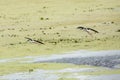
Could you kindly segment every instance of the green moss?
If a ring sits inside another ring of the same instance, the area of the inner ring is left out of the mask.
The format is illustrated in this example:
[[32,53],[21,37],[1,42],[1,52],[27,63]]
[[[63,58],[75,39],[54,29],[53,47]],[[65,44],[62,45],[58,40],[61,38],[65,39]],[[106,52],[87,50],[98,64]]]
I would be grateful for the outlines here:
[[[88,38],[87,43],[84,39],[80,42],[79,39],[75,39],[75,38],[67,40],[69,41],[67,42],[66,38],[65,41],[61,41],[57,44],[55,45],[51,43],[47,43],[49,42],[53,42],[52,41],[58,42],[59,40],[60,39],[56,40],[48,40],[45,45],[41,45],[32,43],[19,44],[13,45],[7,45],[4,47],[1,46],[0,49],[0,58],[8,58],[17,57],[32,56],[48,55],[55,54],[57,54],[67,52],[78,50],[82,49],[86,50],[84,49],[89,50],[101,50],[118,49],[120,48],[119,43],[120,43],[119,41],[120,39],[118,38],[113,38],[109,37],[111,38],[106,39],[106,41],[104,41],[104,38],[99,39],[101,40],[93,39],[95,40],[89,40]],[[78,41],[79,43],[75,43],[74,40]],[[105,44],[107,45],[104,45]]]
[[78,80],[74,78],[59,78],[61,79],[57,79],[60,80]]
[[[119,32],[115,32],[120,29],[119,28],[119,23],[120,19],[118,18],[119,14],[119,11],[111,11],[111,15],[107,9],[112,9],[110,8],[114,9],[118,8],[119,2],[112,0],[101,1],[99,4],[97,0],[81,0],[83,1],[75,0],[70,0],[66,6],[66,1],[64,0],[58,1],[54,0],[48,1],[47,0],[41,1],[37,0],[33,1],[26,0],[28,1],[21,0],[19,1],[15,0],[11,1],[7,0],[6,1],[2,0],[0,4],[0,10],[3,12],[0,12],[0,23],[1,21],[0,28],[0,58],[20,57],[25,56],[43,55],[45,54],[49,55],[50,54],[54,54],[71,51],[76,50],[84,49],[89,50],[97,50],[120,49],[120,39]],[[89,36],[90,35],[85,32],[80,30],[78,30],[75,28],[81,25],[89,27],[97,30],[101,33],[95,34],[93,32],[93,37]],[[28,37],[41,40],[46,44],[44,45],[36,44],[27,42],[25,41],[27,40],[23,37]],[[30,7],[25,5],[29,3]],[[40,3],[45,6],[42,6],[38,3]],[[113,4],[107,4],[108,2]],[[17,9],[21,7],[24,7],[20,9]],[[17,3],[18,4],[13,4],[13,3]],[[33,5],[35,6],[30,6]],[[10,9],[13,8],[15,9]]]

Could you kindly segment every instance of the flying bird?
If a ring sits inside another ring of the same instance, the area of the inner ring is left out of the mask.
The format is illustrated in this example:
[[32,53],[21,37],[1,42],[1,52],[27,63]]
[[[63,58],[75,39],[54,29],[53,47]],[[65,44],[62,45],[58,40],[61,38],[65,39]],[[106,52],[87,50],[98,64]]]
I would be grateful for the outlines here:
[[100,33],[98,31],[91,28],[86,28],[81,26],[76,28],[82,30],[86,32],[90,35],[92,36],[92,33],[89,32],[92,31],[95,33]]
[[32,39],[30,38],[26,37],[24,38],[28,40],[27,41],[34,43],[44,44],[44,43],[37,40]]

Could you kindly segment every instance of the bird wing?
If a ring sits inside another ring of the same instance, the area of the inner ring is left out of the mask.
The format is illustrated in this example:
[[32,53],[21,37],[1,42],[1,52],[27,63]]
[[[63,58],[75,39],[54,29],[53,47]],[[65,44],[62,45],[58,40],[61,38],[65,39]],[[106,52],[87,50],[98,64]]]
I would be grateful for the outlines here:
[[32,40],[31,38],[25,37],[25,39]]
[[91,36],[93,35],[88,31],[87,32],[87,28],[80,26],[76,28],[79,29],[80,29],[86,32]]
[[82,26],[78,27],[76,28],[78,29],[84,29],[84,27],[80,27]]
[[100,33],[98,31],[90,28],[87,28],[87,29],[92,31],[96,33]]
[[45,44],[44,43],[37,40],[33,40],[36,42],[41,44]]
[[27,39],[38,43],[43,44],[44,44],[44,43],[37,40],[34,40],[30,38],[26,37],[25,38]]

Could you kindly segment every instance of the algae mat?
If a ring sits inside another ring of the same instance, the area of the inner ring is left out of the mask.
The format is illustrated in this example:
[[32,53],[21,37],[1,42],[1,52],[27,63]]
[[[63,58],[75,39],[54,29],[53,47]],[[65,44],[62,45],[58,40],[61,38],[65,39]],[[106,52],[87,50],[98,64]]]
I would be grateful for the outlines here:
[[[99,50],[120,49],[120,26],[119,28],[120,22],[120,17],[119,19],[120,11],[120,4],[119,6],[120,1],[118,0],[73,0],[68,0],[70,1],[64,0],[34,0],[10,0],[12,1],[6,0],[0,0],[0,54],[0,58],[20,57],[24,56],[33,55],[53,54],[71,51],[76,50],[84,49],[95,50]],[[75,29],[79,26],[83,26],[92,28],[99,31],[99,34],[96,34],[92,33],[93,37],[89,36],[86,32],[79,30]],[[46,45],[41,45],[27,42],[27,40],[23,37],[29,37],[43,42]]]

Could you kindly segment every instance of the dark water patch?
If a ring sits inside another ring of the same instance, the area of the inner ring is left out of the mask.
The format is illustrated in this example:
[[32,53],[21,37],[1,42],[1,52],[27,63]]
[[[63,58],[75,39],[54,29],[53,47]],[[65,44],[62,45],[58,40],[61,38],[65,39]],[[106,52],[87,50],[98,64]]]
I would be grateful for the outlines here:
[[44,61],[39,61],[36,63],[41,62],[45,62],[58,63],[70,63],[78,65],[86,65],[99,66],[111,68],[114,68],[114,66],[120,64],[120,55],[112,55],[110,56],[100,56],[94,57],[96,56],[88,57],[78,57],[68,58],[56,59]]

